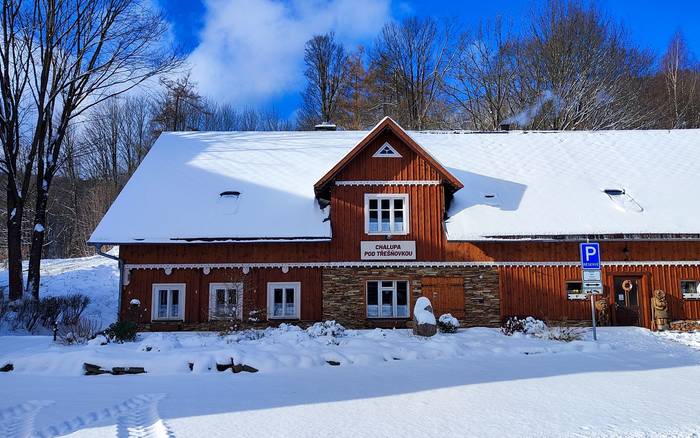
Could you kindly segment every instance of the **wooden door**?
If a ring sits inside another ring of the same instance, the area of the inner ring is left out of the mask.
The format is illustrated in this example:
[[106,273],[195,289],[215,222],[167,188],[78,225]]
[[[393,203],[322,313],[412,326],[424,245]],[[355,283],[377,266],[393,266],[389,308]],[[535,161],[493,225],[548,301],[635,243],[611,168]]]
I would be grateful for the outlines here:
[[640,313],[640,305],[643,298],[642,289],[642,277],[638,276],[615,276],[613,282],[614,286],[613,291],[614,308],[613,319],[614,324],[620,326],[639,326],[641,322]]
[[422,295],[430,300],[433,308],[434,314],[438,317],[443,314],[449,313],[457,319],[463,320],[466,316],[465,305],[464,279],[459,277],[422,277]]

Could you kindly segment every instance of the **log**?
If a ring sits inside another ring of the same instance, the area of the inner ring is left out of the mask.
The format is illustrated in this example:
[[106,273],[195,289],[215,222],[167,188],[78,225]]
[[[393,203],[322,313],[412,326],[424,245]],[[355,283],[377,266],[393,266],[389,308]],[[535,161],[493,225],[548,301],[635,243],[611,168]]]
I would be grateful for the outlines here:
[[112,373],[108,370],[103,369],[98,365],[88,363],[84,363],[83,368],[84,366],[85,375],[93,375],[110,374]]
[[112,370],[112,374],[114,375],[137,374],[141,374],[146,373],[145,368],[141,367],[113,367]]

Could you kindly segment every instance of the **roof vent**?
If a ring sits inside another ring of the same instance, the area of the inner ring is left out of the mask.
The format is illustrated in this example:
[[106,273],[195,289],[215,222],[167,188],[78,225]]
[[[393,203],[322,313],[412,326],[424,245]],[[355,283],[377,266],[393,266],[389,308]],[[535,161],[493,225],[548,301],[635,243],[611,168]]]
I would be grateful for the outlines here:
[[239,208],[239,199],[241,195],[241,191],[229,190],[220,193],[219,201],[218,202],[221,207],[221,211],[225,214],[236,214]]
[[494,206],[496,207],[500,205],[499,199],[497,194],[491,193],[487,193],[483,195],[485,204],[490,206]]
[[314,130],[317,131],[334,131],[338,130],[336,125],[329,122],[324,122],[314,126]]
[[610,188],[602,190],[610,199],[614,204],[615,208],[624,212],[633,212],[640,213],[644,211],[643,207],[629,194],[628,194],[624,188]]
[[620,196],[625,194],[625,190],[623,189],[604,189],[603,192],[610,196]]

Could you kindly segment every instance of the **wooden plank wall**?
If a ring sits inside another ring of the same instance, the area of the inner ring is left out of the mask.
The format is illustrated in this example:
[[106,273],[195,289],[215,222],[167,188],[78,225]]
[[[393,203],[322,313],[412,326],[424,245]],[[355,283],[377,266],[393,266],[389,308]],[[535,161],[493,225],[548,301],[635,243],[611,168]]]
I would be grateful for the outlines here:
[[365,234],[364,227],[364,193],[393,193],[409,195],[410,212],[409,234],[393,236],[391,240],[416,240],[416,250],[417,260],[442,260],[444,249],[444,237],[443,228],[440,212],[444,209],[443,190],[442,186],[375,186],[367,187],[344,186],[334,187],[331,208],[331,212],[333,231],[333,242],[331,246],[331,261],[347,261],[360,259],[360,242],[374,240],[392,242],[383,236],[373,236]]
[[134,297],[141,301],[143,308],[140,322],[147,323],[151,318],[151,309],[152,285],[158,283],[186,283],[185,302],[185,323],[207,322],[208,318],[209,296],[209,283],[228,282],[242,282],[244,286],[243,300],[244,304],[243,315],[246,319],[252,309],[266,311],[267,301],[267,282],[301,282],[301,321],[314,321],[322,319],[321,269],[294,268],[289,270],[286,274],[279,269],[254,269],[244,276],[239,270],[229,269],[213,269],[208,275],[204,275],[200,269],[174,269],[170,275],[166,275],[163,269],[132,270],[129,284],[125,286],[122,298],[122,318],[131,301]]
[[[576,267],[561,266],[557,267],[499,267],[501,296],[501,317],[516,315],[521,316],[529,315],[548,320],[590,320],[590,303],[586,300],[569,300],[565,288],[566,281],[580,281],[580,269]],[[616,275],[641,276],[643,283],[642,292],[644,296],[639,296],[644,326],[649,326],[649,302],[652,290],[659,289],[666,291],[673,319],[700,319],[700,300],[684,300],[681,295],[680,280],[700,280],[700,266],[650,266],[640,267],[618,266],[606,266],[603,270],[606,296],[610,304],[614,303],[613,290],[613,280]]]

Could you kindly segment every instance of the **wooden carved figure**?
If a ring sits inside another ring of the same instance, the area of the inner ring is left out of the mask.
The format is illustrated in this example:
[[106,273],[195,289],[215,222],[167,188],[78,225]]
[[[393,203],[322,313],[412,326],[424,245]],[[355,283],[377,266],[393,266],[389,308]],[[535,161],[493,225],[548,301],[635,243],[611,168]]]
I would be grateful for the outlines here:
[[598,300],[595,302],[596,316],[598,325],[603,326],[610,326],[610,308],[607,299],[607,297],[603,297],[603,299]]
[[652,328],[656,330],[668,330],[670,318],[670,314],[665,292],[662,290],[658,289],[654,291],[651,301],[652,323]]

